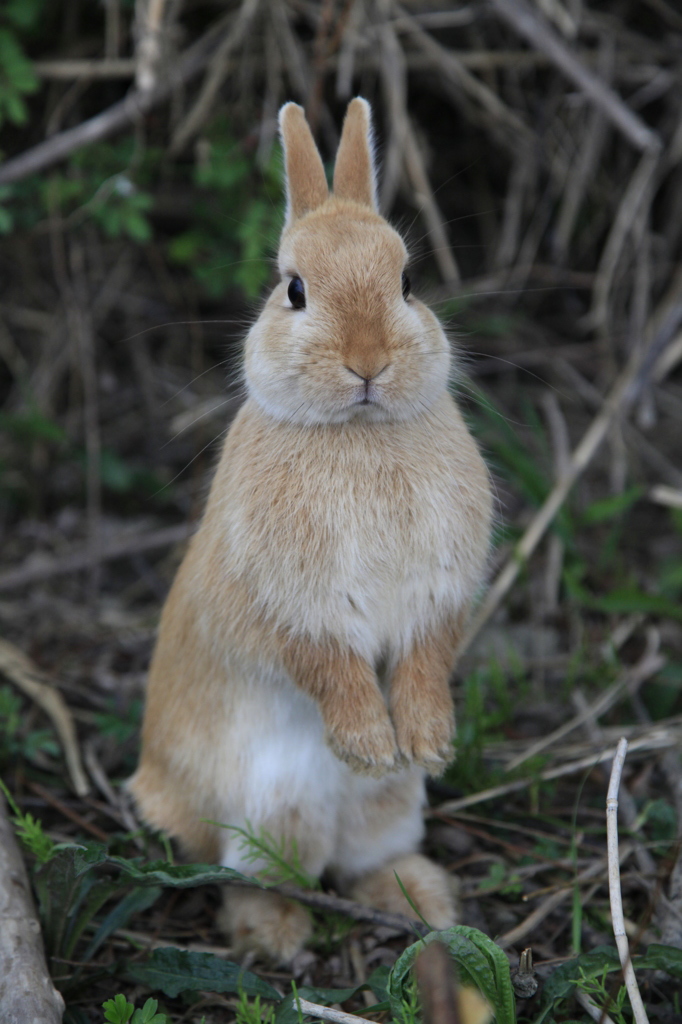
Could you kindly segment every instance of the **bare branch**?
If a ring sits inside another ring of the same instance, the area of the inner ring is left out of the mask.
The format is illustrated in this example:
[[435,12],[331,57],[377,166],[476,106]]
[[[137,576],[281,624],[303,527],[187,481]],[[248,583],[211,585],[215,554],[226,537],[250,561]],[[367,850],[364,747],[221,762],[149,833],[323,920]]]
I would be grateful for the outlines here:
[[42,945],[41,931],[31,893],[28,876],[7,815],[5,798],[0,793],[0,970],[2,978],[0,989],[0,1017],[5,1024],[60,1024],[64,1011],[64,1002],[60,993],[54,988],[48,970]]

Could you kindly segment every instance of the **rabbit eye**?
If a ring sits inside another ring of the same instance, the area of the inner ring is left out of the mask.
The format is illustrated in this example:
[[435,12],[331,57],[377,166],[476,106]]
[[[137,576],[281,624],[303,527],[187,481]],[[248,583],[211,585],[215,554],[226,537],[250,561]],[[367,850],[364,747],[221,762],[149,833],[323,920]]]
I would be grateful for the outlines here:
[[404,270],[402,276],[402,294],[405,301],[409,297],[411,289],[411,285],[410,278]]
[[303,282],[298,276],[294,276],[291,280],[287,290],[288,297],[294,309],[303,309],[306,305],[305,292]]

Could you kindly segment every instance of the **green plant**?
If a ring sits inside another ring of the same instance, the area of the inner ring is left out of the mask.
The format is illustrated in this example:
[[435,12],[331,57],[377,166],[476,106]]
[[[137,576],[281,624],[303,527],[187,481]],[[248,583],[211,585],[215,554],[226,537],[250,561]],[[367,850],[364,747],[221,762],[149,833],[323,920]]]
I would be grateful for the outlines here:
[[267,257],[274,251],[281,223],[281,152],[276,148],[267,164],[259,168],[254,156],[249,156],[233,138],[226,121],[217,118],[208,133],[203,155],[194,172],[194,183],[197,189],[191,227],[175,236],[168,245],[168,252],[172,261],[187,266],[209,296],[219,297],[233,287],[241,288],[249,299],[259,295],[271,272]]
[[519,875],[513,871],[510,871],[504,863],[500,862],[493,862],[489,869],[487,877],[481,880],[479,888],[482,895],[488,890],[494,888],[500,893],[498,894],[516,898],[521,895],[523,888]]
[[580,975],[576,985],[576,991],[581,992],[591,1000],[603,1014],[608,1014],[615,1024],[629,1024],[622,1012],[627,999],[627,990],[624,984],[620,986],[614,995],[606,985],[608,968],[604,967],[600,975],[588,976],[584,969],[580,968]]
[[434,931],[409,947],[397,960],[390,972],[387,983],[387,993],[391,1011],[395,1019],[406,1024],[413,1024],[411,1017],[404,1014],[412,1015],[412,970],[419,952],[432,941],[442,942],[449,951],[461,983],[476,988],[494,1010],[496,1024],[516,1024],[515,1000],[510,977],[509,963],[505,954],[495,942],[478,930],[461,925],[440,932]]
[[457,756],[453,764],[448,768],[446,776],[447,781],[468,791],[472,791],[482,786],[495,784],[499,774],[484,759],[483,752],[486,745],[502,737],[502,727],[509,721],[513,709],[510,676],[516,674],[519,688],[523,692],[524,682],[522,676],[512,668],[507,669],[491,658],[488,664],[475,670],[462,680],[462,709],[460,713],[455,745]]
[[38,89],[39,81],[27,56],[19,40],[19,33],[33,28],[40,16],[44,5],[42,0],[6,0],[0,15],[0,127],[5,119],[17,125],[25,123],[28,116],[28,110],[24,98]]
[[0,763],[9,763],[20,757],[33,762],[40,754],[58,758],[60,749],[50,728],[26,730],[22,725],[22,701],[9,685],[0,686]]
[[264,863],[257,873],[257,878],[266,885],[293,883],[303,888],[316,889],[320,886],[319,880],[305,871],[301,863],[295,838],[290,840],[283,838],[279,841],[263,827],[256,833],[247,820],[244,828],[237,826],[215,822],[210,822],[230,831],[241,837],[239,848],[245,862],[251,864]]
[[235,1018],[236,1024],[274,1024],[275,1014],[275,1009],[271,1006],[262,1006],[260,994],[253,999],[249,999],[248,995],[241,989],[238,996],[237,1005],[235,1009]]
[[125,996],[120,993],[102,1004],[105,1020],[112,1024],[163,1024],[169,1024],[169,1019],[165,1013],[157,1013],[158,1002],[151,998],[147,1000],[142,1008],[135,1009],[134,1005],[126,1000]]
[[15,827],[18,837],[26,849],[35,857],[39,864],[44,865],[53,857],[57,849],[56,844],[44,833],[41,822],[37,820],[29,813],[22,813],[4,782],[0,779],[0,789],[6,798],[13,814],[11,820]]
[[411,976],[409,980],[404,987],[404,993],[400,1000],[400,1009],[398,1013],[394,1018],[395,1024],[420,1024],[421,1019],[420,1014],[420,1007],[419,994],[414,976]]

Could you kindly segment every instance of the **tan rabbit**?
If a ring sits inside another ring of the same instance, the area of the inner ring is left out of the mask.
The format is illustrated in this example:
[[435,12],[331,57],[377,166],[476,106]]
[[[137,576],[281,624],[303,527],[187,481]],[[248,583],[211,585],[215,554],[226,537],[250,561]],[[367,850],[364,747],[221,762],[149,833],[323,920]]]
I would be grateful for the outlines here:
[[[448,683],[470,604],[481,581],[489,542],[491,503],[487,471],[449,390],[451,348],[435,316],[410,293],[404,241],[377,212],[369,105],[356,97],[347,110],[330,196],[323,166],[301,107],[287,103],[279,113],[287,173],[287,213],[279,254],[280,279],[245,341],[245,375],[248,397],[228,432],[200,529],[193,539],[164,609],[149,678],[141,761],[130,786],[145,819],[179,840],[187,856],[253,873],[264,865],[245,862],[238,836],[201,819],[263,829],[296,848],[303,867],[317,877],[326,869],[347,894],[381,908],[412,913],[394,880],[396,871],[424,917],[436,928],[455,923],[455,906],[445,871],[415,852],[421,840],[425,773],[439,774],[453,755],[454,714]],[[287,960],[299,949],[311,931],[307,910],[272,893],[234,889],[226,893],[226,924],[235,942]]]

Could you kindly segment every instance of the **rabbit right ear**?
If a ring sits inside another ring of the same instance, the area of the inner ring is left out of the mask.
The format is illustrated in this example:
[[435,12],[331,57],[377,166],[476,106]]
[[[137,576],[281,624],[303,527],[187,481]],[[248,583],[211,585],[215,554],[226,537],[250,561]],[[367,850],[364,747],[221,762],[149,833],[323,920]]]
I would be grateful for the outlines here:
[[293,102],[289,102],[282,107],[279,114],[279,123],[285,157],[287,205],[286,226],[305,214],[321,205],[330,196],[322,161],[302,108]]

